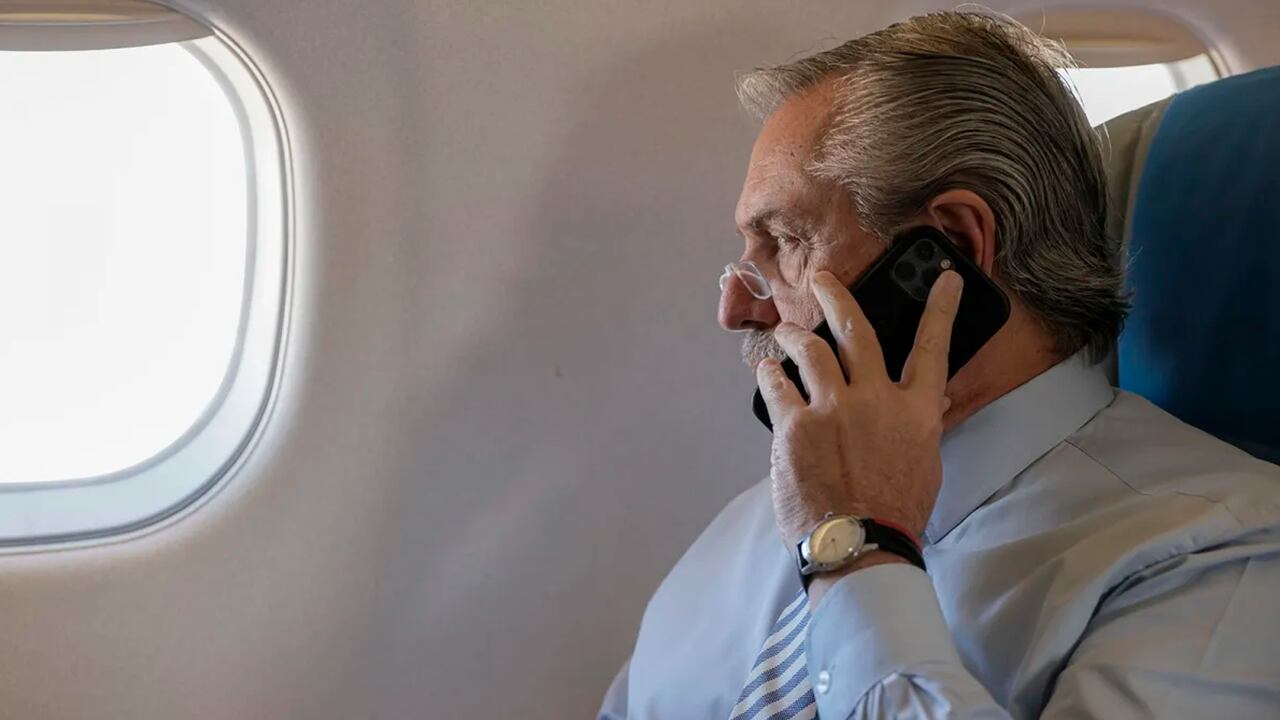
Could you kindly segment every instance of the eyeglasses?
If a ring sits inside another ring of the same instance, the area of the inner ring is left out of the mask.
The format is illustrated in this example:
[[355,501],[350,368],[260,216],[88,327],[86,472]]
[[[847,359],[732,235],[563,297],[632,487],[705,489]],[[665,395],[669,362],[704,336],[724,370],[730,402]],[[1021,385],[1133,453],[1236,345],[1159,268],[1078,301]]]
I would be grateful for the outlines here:
[[719,279],[719,288],[723,292],[731,277],[736,276],[738,280],[742,282],[752,296],[759,300],[769,299],[772,295],[770,284],[758,267],[751,260],[741,262],[733,262],[726,265],[723,273]]

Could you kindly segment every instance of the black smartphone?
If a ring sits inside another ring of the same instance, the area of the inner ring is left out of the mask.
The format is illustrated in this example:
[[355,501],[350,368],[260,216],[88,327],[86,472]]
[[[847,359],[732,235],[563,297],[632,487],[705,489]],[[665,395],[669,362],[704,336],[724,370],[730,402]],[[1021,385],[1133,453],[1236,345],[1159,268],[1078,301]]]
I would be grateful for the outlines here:
[[[954,375],[1007,321],[1011,309],[1006,294],[939,230],[931,226],[918,226],[905,231],[895,238],[889,250],[849,288],[874,329],[882,349],[888,374],[896,382],[914,345],[916,330],[923,313],[930,288],[943,271],[956,270],[964,279],[964,288],[954,324],[949,351],[949,377]],[[788,357],[781,366],[807,401],[809,397],[795,362]],[[772,426],[764,399],[757,387],[753,401],[753,413],[771,431]],[[812,331],[827,342],[839,358],[836,341],[825,321]]]

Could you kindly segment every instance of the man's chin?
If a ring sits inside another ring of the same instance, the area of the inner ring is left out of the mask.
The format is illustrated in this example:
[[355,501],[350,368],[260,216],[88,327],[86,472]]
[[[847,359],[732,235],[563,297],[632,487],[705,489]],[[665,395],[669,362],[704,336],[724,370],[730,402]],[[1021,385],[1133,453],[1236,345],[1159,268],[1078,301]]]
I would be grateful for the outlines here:
[[743,338],[741,353],[744,364],[754,372],[759,363],[765,359],[772,358],[782,361],[787,358],[785,351],[777,342],[771,331],[750,330]]

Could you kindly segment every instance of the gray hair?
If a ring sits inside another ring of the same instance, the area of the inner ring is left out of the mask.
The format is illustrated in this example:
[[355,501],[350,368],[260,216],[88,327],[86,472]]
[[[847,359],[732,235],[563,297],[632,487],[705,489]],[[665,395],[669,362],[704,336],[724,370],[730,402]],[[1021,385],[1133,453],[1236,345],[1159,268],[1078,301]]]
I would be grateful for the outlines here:
[[1057,71],[1073,63],[1064,49],[1005,16],[963,10],[922,15],[789,64],[755,70],[738,77],[738,95],[744,107],[763,119],[789,98],[831,80],[835,82],[832,115],[808,167],[815,177],[837,183],[850,194],[865,230],[887,242],[939,194],[952,189],[972,190],[990,205],[996,221],[996,274],[1054,338],[1057,351],[1066,356],[1087,347],[1096,362],[1112,350],[1128,309],[1120,239],[1106,236],[1107,190],[1101,146],[1069,85]]

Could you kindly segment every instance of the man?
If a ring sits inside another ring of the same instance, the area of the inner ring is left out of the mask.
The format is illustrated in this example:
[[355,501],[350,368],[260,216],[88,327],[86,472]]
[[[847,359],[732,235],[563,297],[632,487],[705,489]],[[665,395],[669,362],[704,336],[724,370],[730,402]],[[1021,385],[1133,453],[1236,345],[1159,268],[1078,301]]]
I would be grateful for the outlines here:
[[[649,603],[632,657],[608,691],[601,718],[1196,718],[1280,718],[1280,471],[1168,416],[1139,397],[1112,389],[1097,362],[1111,351],[1126,312],[1120,247],[1105,234],[1106,194],[1099,142],[1055,70],[1065,59],[1057,49],[1011,21],[983,14],[943,13],[913,19],[797,62],[748,74],[740,81],[740,97],[764,118],[735,218],[746,242],[743,275],[725,277],[719,317],[726,328],[746,332],[743,357],[754,368],[775,425],[771,478],[730,502],[677,564]],[[1010,294],[1009,323],[949,382],[946,377],[947,340],[962,288],[954,272],[936,281],[900,384],[889,381],[875,335],[845,287],[875,260],[898,230],[932,224]],[[859,526],[876,528],[887,549],[818,558],[824,539]],[[807,403],[777,366],[784,353],[797,360],[813,400]],[[834,352],[807,330],[828,319],[851,379],[846,382]]]

